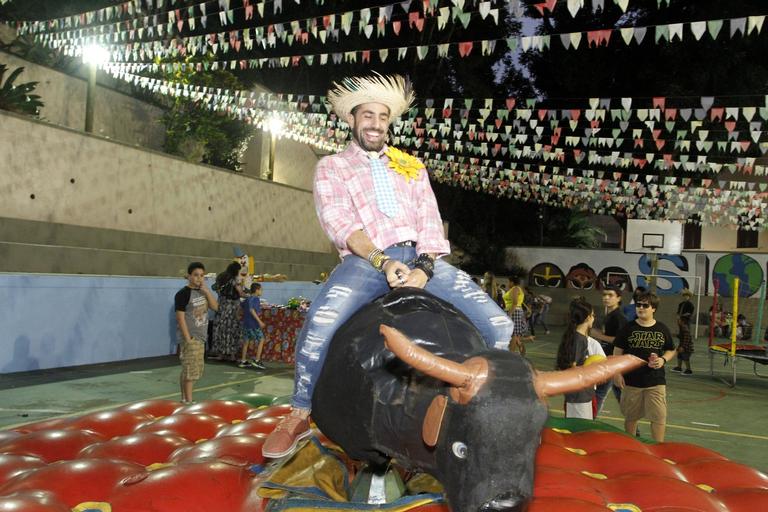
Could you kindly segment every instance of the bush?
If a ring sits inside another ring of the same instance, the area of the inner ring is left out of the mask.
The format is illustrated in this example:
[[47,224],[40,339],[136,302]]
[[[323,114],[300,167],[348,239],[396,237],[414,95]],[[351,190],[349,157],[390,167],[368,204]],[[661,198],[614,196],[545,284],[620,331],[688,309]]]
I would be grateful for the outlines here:
[[[241,154],[252,132],[252,128],[243,122],[233,119],[223,112],[216,112],[209,109],[205,101],[182,97],[167,96],[159,99],[166,110],[161,120],[166,127],[166,137],[164,148],[169,153],[178,155],[192,162],[203,163],[239,171]],[[164,80],[185,84],[232,89],[242,89],[242,86],[234,75],[224,70],[196,72],[191,64],[176,71],[161,75]]]

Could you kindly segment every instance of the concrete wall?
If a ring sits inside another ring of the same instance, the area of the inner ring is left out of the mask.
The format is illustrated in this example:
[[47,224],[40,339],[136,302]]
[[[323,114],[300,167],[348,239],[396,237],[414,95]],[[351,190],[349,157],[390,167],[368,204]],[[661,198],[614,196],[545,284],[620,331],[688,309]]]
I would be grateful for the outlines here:
[[[4,326],[0,333],[0,373],[5,373],[109,362],[165,355],[175,353],[176,327],[173,311],[173,296],[186,282],[182,279],[138,278],[48,275],[0,275],[0,324]],[[313,300],[319,287],[311,283],[288,282],[284,283],[263,283],[263,299],[271,304],[283,304],[291,297],[300,295]]]
[[246,244],[196,239],[54,223],[6,218],[0,218],[0,272],[46,273],[161,276],[183,276],[189,261],[201,261],[210,272],[220,272],[232,261],[236,246],[254,259],[254,273],[284,274],[295,280],[316,280],[322,272],[329,272],[338,262],[338,256],[334,253],[327,254]]
[[[237,244],[285,251],[272,254],[273,261],[281,261],[287,251],[302,252],[305,264],[319,258],[324,267],[337,258],[317,220],[311,192],[305,191],[202,165],[193,165],[176,158],[76,132],[8,113],[0,113],[0,151],[4,156],[0,166],[0,217],[116,231]],[[313,272],[300,278],[315,278],[319,273]]]
[[[129,144],[134,144],[153,149],[161,150],[166,131],[160,121],[163,110],[111,89],[98,86],[95,99],[94,133],[106,137]],[[87,83],[84,79],[68,75],[49,68],[26,61],[5,52],[0,52],[0,63],[4,63],[12,69],[19,67],[26,68],[16,81],[25,82],[35,81],[39,82],[35,91],[45,104],[41,111],[42,118],[48,122],[78,130],[84,130]]]
[[[98,86],[95,100],[94,133],[115,140],[161,151],[165,137],[165,129],[161,121],[162,109],[104,86]],[[11,68],[24,67],[24,71],[18,79],[22,82],[39,81],[36,92],[45,104],[40,113],[44,121],[78,130],[83,130],[85,121],[85,103],[87,83],[84,78],[73,76],[24,60],[5,52],[0,52],[0,61]],[[318,158],[312,147],[286,139],[279,138],[276,145],[275,171],[273,181],[305,190],[311,190],[314,170]],[[245,154],[242,169],[245,174],[257,177],[264,177],[268,168],[269,150],[269,136],[254,128],[254,136]],[[115,79],[99,71],[97,81],[108,84]],[[256,85],[254,92],[270,92]],[[85,76],[86,71],[84,66],[80,71],[80,75]],[[11,40],[7,34],[2,40]]]
[[[276,143],[273,181],[306,190],[312,190],[313,183],[314,169],[319,158],[312,147],[284,138],[278,138]],[[252,176],[264,178],[267,176],[269,167],[270,139],[270,133],[255,130],[254,135],[244,155],[242,169],[244,173]]]

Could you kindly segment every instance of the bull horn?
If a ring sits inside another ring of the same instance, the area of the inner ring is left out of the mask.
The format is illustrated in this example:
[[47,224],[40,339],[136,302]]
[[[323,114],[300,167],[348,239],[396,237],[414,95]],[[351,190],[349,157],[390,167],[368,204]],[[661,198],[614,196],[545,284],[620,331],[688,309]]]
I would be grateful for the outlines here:
[[536,373],[534,377],[534,387],[538,396],[543,399],[552,396],[574,392],[607,381],[615,375],[633,370],[644,365],[648,362],[633,355],[610,356],[606,360],[586,366],[579,366],[559,371]]
[[380,332],[385,338],[385,346],[401,360],[422,373],[450,384],[456,389],[451,393],[452,397],[460,403],[467,403],[479,390],[488,378],[488,364],[485,358],[478,357],[472,358],[461,364],[436,355],[416,345],[399,330],[385,325],[380,325]]

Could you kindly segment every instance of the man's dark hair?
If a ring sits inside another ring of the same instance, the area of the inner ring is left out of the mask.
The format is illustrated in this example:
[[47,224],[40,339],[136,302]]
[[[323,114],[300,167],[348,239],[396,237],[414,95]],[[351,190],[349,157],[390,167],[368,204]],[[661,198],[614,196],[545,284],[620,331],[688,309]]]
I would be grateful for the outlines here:
[[199,269],[203,270],[205,273],[205,268],[202,262],[193,262],[188,265],[187,272],[189,276],[194,270]]
[[658,306],[660,302],[658,296],[652,292],[644,291],[639,294],[635,294],[635,303],[644,302],[650,304],[654,310],[658,309]]
[[255,282],[251,284],[250,288],[250,292],[253,293],[257,290],[261,289],[262,287],[260,283],[257,283]]
[[647,288],[642,286],[637,286],[639,287],[636,287],[633,293],[633,301],[634,299],[636,303],[638,298],[641,294],[648,292]]
[[614,285],[607,285],[603,287],[603,292],[606,292],[611,291],[615,293],[619,299],[620,303],[622,299],[622,290],[618,287]]

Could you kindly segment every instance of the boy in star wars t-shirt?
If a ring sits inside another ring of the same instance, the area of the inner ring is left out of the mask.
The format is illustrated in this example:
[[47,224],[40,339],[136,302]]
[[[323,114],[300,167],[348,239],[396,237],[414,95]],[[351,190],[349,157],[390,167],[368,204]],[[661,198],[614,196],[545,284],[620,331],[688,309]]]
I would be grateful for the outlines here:
[[654,318],[659,302],[658,298],[654,293],[645,292],[636,297],[635,304],[637,311],[637,318],[619,331],[614,340],[614,355],[631,354],[646,360],[648,364],[624,375],[620,375],[614,378],[614,385],[623,389],[620,403],[622,412],[625,417],[625,429],[627,433],[635,434],[638,421],[642,418],[647,418],[651,423],[652,437],[658,442],[663,442],[667,412],[665,371],[664,366],[675,354],[674,339],[668,327]]

